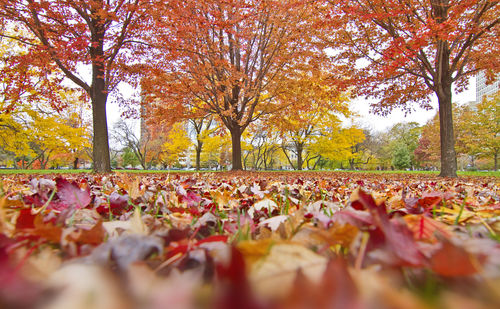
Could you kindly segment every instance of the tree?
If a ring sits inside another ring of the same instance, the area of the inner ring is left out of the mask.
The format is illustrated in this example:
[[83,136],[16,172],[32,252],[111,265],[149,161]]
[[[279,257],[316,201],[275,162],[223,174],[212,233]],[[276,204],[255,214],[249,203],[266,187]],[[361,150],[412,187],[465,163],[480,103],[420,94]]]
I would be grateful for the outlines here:
[[310,147],[310,152],[316,154],[325,159],[337,161],[348,161],[351,169],[355,169],[355,164],[359,161],[361,154],[356,148],[359,144],[363,142],[365,138],[363,131],[355,126],[344,128],[335,125],[330,127],[320,136],[315,138],[314,142]]
[[222,168],[228,165],[227,159],[230,146],[230,139],[226,131],[224,131],[224,134],[219,134],[211,135],[207,136],[204,140],[204,149],[201,154],[200,161],[200,166],[211,168],[218,167]]
[[494,170],[498,171],[498,158],[500,151],[500,92],[498,92],[493,98],[484,100],[477,105],[477,115],[476,113],[477,120],[476,124],[473,126],[479,140],[478,146],[482,149],[482,156],[493,157],[494,163]]
[[213,133],[217,130],[216,123],[211,115],[206,115],[201,117],[195,118],[190,118],[188,121],[192,128],[194,132],[195,136],[195,166],[196,170],[200,170],[201,166],[201,155],[203,148],[203,146],[207,140],[213,138]]
[[[143,131],[144,136],[137,136],[133,127],[122,119],[121,119],[114,124],[113,130],[111,135],[117,142],[121,144],[136,156],[138,162],[143,169],[150,169],[152,165],[158,157],[158,156],[161,151],[161,145],[156,144],[165,142],[159,137],[148,131]],[[156,141],[155,139],[159,139],[161,141]]]
[[166,109],[165,115],[171,114],[172,110],[179,114],[189,106],[196,104],[196,108],[216,115],[229,131],[232,139],[232,169],[242,170],[241,145],[241,136],[250,123],[266,114],[280,110],[286,102],[274,100],[288,80],[299,75],[301,71],[311,73],[319,68],[318,62],[327,59],[323,49],[315,47],[315,27],[307,27],[307,21],[315,17],[313,3],[299,0],[273,1],[269,0],[249,1],[240,0],[234,1],[210,0],[204,1],[188,0],[172,0],[165,3],[164,11],[159,12],[155,27],[158,31],[155,37],[150,37],[156,42],[164,43],[161,50],[165,54],[159,63],[154,63],[157,70],[156,77],[143,81],[143,88],[150,102],[158,108]]
[[[93,159],[95,172],[111,172],[110,164],[106,110],[106,104],[109,93],[113,91],[119,82],[126,80],[126,74],[137,61],[130,61],[134,46],[140,41],[140,23],[145,21],[146,1],[140,0],[118,0],[114,1],[94,0],[86,1],[42,0],[36,1],[14,0],[0,0],[0,16],[6,24],[23,29],[12,35],[1,32],[3,37],[7,36],[24,44],[30,50],[23,61],[38,65],[53,64],[70,80],[83,89],[91,99],[93,114]],[[82,78],[82,68],[90,70],[90,79]],[[47,75],[55,73],[48,71]]]
[[0,114],[0,147],[7,156],[7,157],[12,158],[12,162],[14,163],[14,167],[17,167],[15,163],[17,159],[33,157],[36,155],[29,145],[29,134],[23,124],[19,119],[18,114],[9,113],[7,114]]
[[70,149],[71,153],[66,157],[73,161],[73,169],[78,169],[81,160],[85,160],[89,161],[92,157],[92,137],[91,126],[90,105],[83,91],[79,91],[76,89],[67,89],[59,93],[61,100],[67,108],[60,111],[60,113],[65,122],[64,124],[76,130],[81,131],[81,134],[84,139],[81,143],[74,143],[72,148]]
[[421,127],[418,123],[414,122],[401,122],[392,126],[388,132],[391,143],[390,141],[391,152],[395,155],[397,149],[401,149],[401,144],[405,145],[408,151],[410,159],[410,163],[409,168],[415,168],[417,164],[414,154],[415,149],[418,147],[418,142],[422,131]]
[[355,127],[353,127],[343,132],[351,139],[347,142],[352,145],[350,148],[351,152],[347,159],[349,163],[351,170],[355,169],[359,164],[368,164],[372,157],[372,156],[369,152],[369,146],[372,142],[372,138],[367,130],[361,130]]
[[494,163],[494,169],[498,170],[498,157],[500,150],[500,93],[497,93],[495,96],[472,105],[468,105],[461,108],[457,120],[457,126],[459,133],[459,145],[463,152],[468,154],[472,158],[480,157],[485,158],[492,158]]
[[414,150],[414,154],[416,161],[421,162],[425,164],[430,164],[434,165],[440,160],[440,156],[439,119],[439,114],[435,113],[437,114],[422,127],[422,133],[419,139],[417,148]]
[[132,168],[140,164],[140,163],[136,155],[130,148],[126,147],[122,149],[120,158],[121,160],[121,166],[125,168],[129,166]]
[[[281,121],[273,122],[278,126],[282,133],[282,150],[290,164],[295,170],[302,170],[304,164],[310,160],[318,160],[323,153],[322,151],[317,151],[322,147],[312,146],[316,143],[320,143],[324,146],[328,144],[329,152],[334,151],[330,141],[332,140],[327,136],[330,130],[340,129],[340,121],[338,117],[327,109],[322,107],[317,108],[308,112],[293,112],[281,117]],[[296,165],[292,162],[290,152],[296,159]]]
[[[330,8],[328,15],[332,29],[336,30],[335,35],[327,38],[337,51],[335,59],[344,63],[361,89],[360,93],[382,100],[373,105],[375,111],[385,114],[396,106],[411,109],[410,103],[418,101],[423,108],[430,108],[429,95],[433,93],[438,97],[440,122],[441,176],[456,177],[457,164],[456,159],[452,111],[452,85],[459,91],[465,88],[469,77],[481,70],[485,70],[491,81],[500,69],[500,51],[499,40],[500,6],[498,1],[478,0],[440,0],[418,1],[370,0],[350,1],[346,0],[329,0]],[[357,61],[365,58],[365,62]]]
[[400,169],[405,169],[410,167],[411,165],[410,151],[405,143],[399,142],[396,146],[395,150],[393,154],[393,160],[392,162],[395,168]]
[[[321,154],[308,151],[309,146],[320,136],[326,134],[329,130],[336,129],[340,129],[341,117],[350,117],[351,115],[347,103],[347,95],[337,90],[338,88],[328,84],[329,76],[323,72],[320,71],[313,74],[306,74],[296,79],[291,79],[286,86],[286,90],[276,99],[285,102],[293,102],[293,104],[288,105],[279,113],[270,115],[269,120],[270,126],[280,133],[282,140],[282,150],[290,164],[295,170],[302,170],[304,164],[314,160],[319,161]],[[291,153],[296,159],[296,165],[291,161]]]
[[365,169],[366,168],[370,169],[381,162],[377,162],[377,151],[380,146],[379,142],[380,142],[377,138],[376,134],[369,129],[365,128],[361,130],[364,136],[364,140],[358,143],[353,147],[351,147],[351,153],[354,155],[352,159],[348,160],[352,170],[353,169],[360,164],[363,164]]
[[188,149],[191,145],[191,141],[189,138],[185,129],[185,124],[181,123],[176,123],[173,127],[172,126],[166,135],[166,140],[162,146],[162,151],[160,155],[160,159],[164,167],[165,166],[171,166],[180,163],[179,160],[185,156]]
[[465,105],[455,107],[454,111],[455,126],[456,148],[458,156],[463,155],[467,156],[470,162],[471,167],[475,168],[475,160],[479,157],[483,150],[478,146],[480,141],[479,140],[480,136],[478,135],[477,128],[483,124],[477,125],[477,109],[471,104],[467,104]]
[[23,168],[28,168],[36,161],[40,168],[45,169],[50,160],[56,156],[60,158],[64,156],[71,157],[74,150],[80,150],[88,146],[88,139],[85,127],[72,127],[69,122],[73,120],[74,114],[66,115],[53,110],[51,106],[40,103],[36,105],[27,105],[17,109],[8,114],[0,114],[0,147],[5,151],[11,154],[15,161],[20,160]]
[[251,124],[248,129],[243,135],[243,141],[242,145],[243,153],[243,161],[245,169],[249,167],[259,170],[264,169],[266,170],[271,168],[280,161],[280,134],[272,124],[272,121],[266,120],[268,121],[257,121]]

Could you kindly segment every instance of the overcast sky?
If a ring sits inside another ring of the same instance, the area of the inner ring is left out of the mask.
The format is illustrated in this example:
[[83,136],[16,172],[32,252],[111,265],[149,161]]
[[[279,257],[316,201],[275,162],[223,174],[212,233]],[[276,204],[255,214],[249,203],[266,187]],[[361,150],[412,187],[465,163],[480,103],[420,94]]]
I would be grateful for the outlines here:
[[[417,122],[422,125],[423,125],[436,114],[438,105],[436,96],[432,95],[432,104],[434,109],[427,111],[422,109],[418,109],[405,117],[404,112],[399,110],[395,110],[386,117],[379,116],[369,113],[369,103],[362,99],[358,99],[351,102],[351,109],[359,113],[360,117],[356,122],[365,128],[369,128],[378,131],[383,131],[389,128],[399,122]],[[476,89],[476,81],[474,77],[469,80],[469,85],[467,90],[459,94],[453,94],[453,102],[461,105],[475,100]]]

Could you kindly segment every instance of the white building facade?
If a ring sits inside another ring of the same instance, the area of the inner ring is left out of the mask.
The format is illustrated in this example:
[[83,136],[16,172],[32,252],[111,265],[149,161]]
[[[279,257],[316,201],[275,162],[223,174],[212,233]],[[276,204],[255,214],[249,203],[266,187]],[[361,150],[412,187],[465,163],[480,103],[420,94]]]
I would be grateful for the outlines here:
[[500,87],[500,75],[497,75],[497,78],[495,82],[491,84],[487,85],[486,82],[486,77],[483,71],[481,71],[476,77],[476,102],[482,102],[483,98],[486,96],[491,96],[495,94],[499,91]]

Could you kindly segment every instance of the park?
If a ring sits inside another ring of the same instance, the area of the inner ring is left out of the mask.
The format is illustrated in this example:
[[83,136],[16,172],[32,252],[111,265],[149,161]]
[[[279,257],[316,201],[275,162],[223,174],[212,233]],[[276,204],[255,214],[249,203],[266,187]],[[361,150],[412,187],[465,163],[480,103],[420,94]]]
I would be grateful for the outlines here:
[[[500,67],[500,5],[498,1],[474,0],[383,1],[379,0],[168,0],[100,0],[78,1],[46,0],[0,0],[0,308],[419,308],[500,308],[500,173],[497,166],[500,147],[500,94],[498,90]],[[360,108],[387,120],[383,128],[374,128],[359,113]],[[456,102],[459,93],[466,92],[475,78],[476,100]],[[428,115],[412,122],[395,114]]]

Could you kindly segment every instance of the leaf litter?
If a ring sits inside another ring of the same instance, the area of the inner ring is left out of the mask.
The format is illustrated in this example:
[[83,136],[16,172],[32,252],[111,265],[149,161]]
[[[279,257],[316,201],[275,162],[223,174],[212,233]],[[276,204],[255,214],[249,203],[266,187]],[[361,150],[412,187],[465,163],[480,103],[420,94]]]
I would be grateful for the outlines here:
[[5,308],[401,308],[499,308],[500,303],[500,182],[498,178],[478,178],[443,179],[419,175],[385,175],[311,172],[307,173],[233,173],[180,175],[130,175],[126,174],[45,176],[20,175],[3,178],[0,200],[0,307]]

